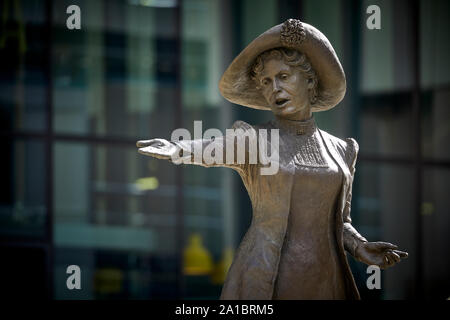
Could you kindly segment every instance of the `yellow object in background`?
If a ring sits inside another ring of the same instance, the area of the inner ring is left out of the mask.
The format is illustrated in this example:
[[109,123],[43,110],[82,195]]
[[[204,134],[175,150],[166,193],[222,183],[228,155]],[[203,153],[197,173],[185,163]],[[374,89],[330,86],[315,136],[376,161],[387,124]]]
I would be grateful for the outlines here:
[[224,283],[227,274],[232,262],[233,258],[234,252],[232,248],[228,247],[223,252],[221,260],[215,265],[214,270],[211,276],[211,280],[213,284],[219,285]]
[[202,245],[202,239],[201,234],[195,233],[190,235],[188,243],[188,246],[184,249],[183,272],[186,275],[206,275],[211,273],[213,268],[213,261],[211,255],[206,248]]
[[141,178],[136,180],[135,184],[138,190],[144,191],[147,190],[154,190],[158,188],[159,186],[159,182],[157,178],[155,177],[144,177],[146,178]]
[[112,268],[101,268],[96,271],[94,277],[94,288],[95,292],[102,294],[116,294],[121,292],[123,288],[123,281],[124,277],[123,273],[120,269]]

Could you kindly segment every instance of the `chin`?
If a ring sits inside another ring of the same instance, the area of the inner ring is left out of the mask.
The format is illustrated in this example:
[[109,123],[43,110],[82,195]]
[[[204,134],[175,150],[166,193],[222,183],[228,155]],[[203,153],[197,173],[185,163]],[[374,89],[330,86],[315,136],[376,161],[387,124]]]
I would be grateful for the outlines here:
[[280,116],[287,116],[295,114],[299,112],[300,111],[299,109],[289,105],[287,106],[282,107],[284,108],[278,108],[276,114]]

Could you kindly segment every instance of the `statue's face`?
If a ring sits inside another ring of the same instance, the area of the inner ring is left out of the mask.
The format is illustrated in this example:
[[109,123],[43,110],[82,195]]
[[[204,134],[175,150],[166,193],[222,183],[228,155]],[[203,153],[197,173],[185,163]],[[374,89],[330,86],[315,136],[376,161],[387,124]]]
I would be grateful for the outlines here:
[[299,69],[285,64],[283,60],[275,59],[270,59],[264,62],[264,67],[258,78],[258,84],[271,109],[274,114],[283,117],[290,118],[300,113],[305,114],[309,114],[310,110],[310,104],[308,92],[309,85],[307,80],[303,75]]

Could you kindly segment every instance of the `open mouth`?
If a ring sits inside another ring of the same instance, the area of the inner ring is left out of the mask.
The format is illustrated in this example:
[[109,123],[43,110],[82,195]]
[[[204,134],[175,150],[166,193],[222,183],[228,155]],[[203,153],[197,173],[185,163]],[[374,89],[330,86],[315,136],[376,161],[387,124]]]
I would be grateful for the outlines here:
[[280,107],[286,104],[289,100],[290,99],[282,98],[277,98],[275,102],[278,107]]

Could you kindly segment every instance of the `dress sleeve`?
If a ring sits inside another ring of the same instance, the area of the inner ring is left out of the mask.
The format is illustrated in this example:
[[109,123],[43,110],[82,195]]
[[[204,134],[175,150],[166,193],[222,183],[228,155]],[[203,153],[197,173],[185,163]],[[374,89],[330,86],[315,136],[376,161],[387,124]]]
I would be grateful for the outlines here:
[[244,170],[250,161],[250,152],[257,155],[257,150],[249,150],[251,143],[246,143],[246,140],[250,141],[256,139],[256,130],[249,124],[243,121],[236,121],[232,127],[232,131],[227,131],[225,135],[208,139],[182,140],[174,142],[181,150],[180,159],[179,163],[200,165],[206,167],[230,167],[239,170]]
[[357,156],[359,149],[358,143],[352,138],[346,139],[347,145],[347,164],[348,164],[351,177],[351,180],[349,188],[343,213],[343,220],[344,224],[343,233],[344,243],[345,249],[349,252],[354,256],[356,251],[357,246],[362,242],[368,242],[365,238],[359,234],[357,230],[352,226],[351,222],[352,222],[350,214],[351,210],[352,188],[355,171]]

